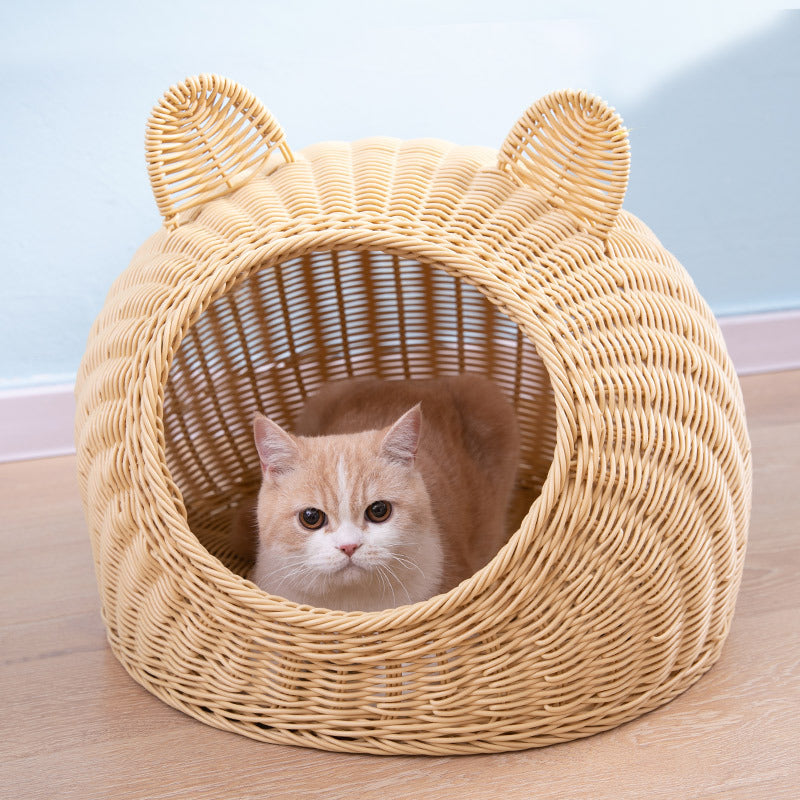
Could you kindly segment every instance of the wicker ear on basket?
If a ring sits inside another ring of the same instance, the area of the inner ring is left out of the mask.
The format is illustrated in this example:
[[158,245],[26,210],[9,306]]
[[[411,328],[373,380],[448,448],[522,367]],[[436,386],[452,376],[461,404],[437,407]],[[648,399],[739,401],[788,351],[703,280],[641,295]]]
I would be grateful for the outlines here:
[[[595,96],[573,91],[556,92],[536,102],[513,127],[499,152],[432,140],[372,139],[318,144],[293,155],[280,126],[256,99],[234,82],[205,74],[170,88],[152,114],[146,139],[149,174],[165,225],[143,245],[113,287],[90,335],[76,390],[79,475],[110,646],[129,674],[162,700],[209,724],[265,741],[352,752],[446,754],[515,750],[574,739],[613,727],[667,702],[696,681],[718,659],[730,626],[743,565],[750,505],[750,453],[740,389],[717,323],[687,274],[644,224],[621,208],[630,164],[627,133],[615,112]],[[445,595],[378,613],[350,613],[298,606],[256,588],[226,542],[231,509],[258,486],[259,468],[249,426],[257,408],[288,426],[308,395],[325,381],[360,375],[423,378],[472,371],[489,375],[515,404],[522,438],[517,524],[507,544],[488,565]]]

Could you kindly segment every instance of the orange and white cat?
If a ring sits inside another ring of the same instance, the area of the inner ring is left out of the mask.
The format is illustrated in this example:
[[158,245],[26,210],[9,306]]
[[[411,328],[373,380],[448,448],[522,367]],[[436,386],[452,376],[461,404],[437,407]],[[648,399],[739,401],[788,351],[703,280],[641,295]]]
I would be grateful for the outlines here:
[[296,423],[294,436],[259,413],[254,420],[255,441],[262,467],[262,481],[255,512],[258,530],[256,560],[251,579],[267,592],[304,604],[335,609],[372,611],[424,600],[457,584],[490,560],[507,538],[506,517],[517,469],[518,436],[514,411],[496,386],[483,377],[468,375],[424,381],[349,380],[328,384],[305,405]]

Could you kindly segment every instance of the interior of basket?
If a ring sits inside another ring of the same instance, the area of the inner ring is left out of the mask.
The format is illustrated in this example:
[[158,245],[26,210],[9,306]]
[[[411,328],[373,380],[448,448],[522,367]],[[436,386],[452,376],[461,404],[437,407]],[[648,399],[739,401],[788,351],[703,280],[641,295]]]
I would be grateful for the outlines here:
[[289,429],[304,402],[323,382],[367,376],[385,379],[423,379],[469,372],[490,376],[515,406],[520,429],[521,445],[517,492],[509,517],[509,536],[514,532],[541,488],[552,462],[556,428],[553,395],[546,370],[531,341],[476,288],[436,267],[415,259],[373,251],[321,251],[303,255],[256,271],[210,305],[187,333],[174,357],[165,390],[164,421],[167,465],[185,501],[189,525],[201,544],[233,571],[245,576],[251,565],[232,552],[229,535],[233,515],[242,500],[258,491],[261,473],[252,433],[253,414],[259,410]]

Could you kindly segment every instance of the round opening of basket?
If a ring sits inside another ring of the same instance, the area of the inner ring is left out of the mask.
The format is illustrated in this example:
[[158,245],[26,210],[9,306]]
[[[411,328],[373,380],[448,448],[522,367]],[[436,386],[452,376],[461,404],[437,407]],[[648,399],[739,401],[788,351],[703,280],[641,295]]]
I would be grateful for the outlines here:
[[[628,134],[612,108],[584,92],[556,92],[526,110],[497,151],[430,140],[373,139],[315,145],[293,154],[276,120],[250,93],[231,81],[204,74],[171,88],[152,113],[147,136],[148,168],[164,225],[140,250],[115,284],[93,329],[78,377],[76,431],[79,475],[111,649],[133,677],[166,702],[210,724],[265,741],[355,752],[444,754],[512,750],[575,739],[618,725],[666,702],[691,685],[717,660],[730,626],[743,565],[750,505],[750,453],[740,389],[717,323],[687,274],[644,224],[621,208],[628,175]],[[349,377],[428,378],[469,372],[490,376],[516,408],[522,442],[510,540],[488,564],[450,591],[419,603],[366,614],[304,607],[267,594],[245,578],[249,566],[232,551],[227,537],[233,509],[258,486],[260,472],[250,424],[257,409],[288,427],[307,397],[327,382]]]
[[393,254],[372,250],[315,250],[249,271],[223,295],[212,301],[186,333],[173,357],[164,391],[163,421],[166,463],[185,505],[189,527],[203,545],[233,571],[245,576],[251,567],[231,547],[230,529],[235,507],[258,490],[261,474],[252,434],[252,415],[261,410],[288,429],[307,397],[328,381],[367,376],[385,379],[425,379],[468,372],[489,376],[515,406],[521,434],[521,459],[517,489],[509,519],[509,533],[516,531],[547,477],[555,443],[555,407],[547,372],[530,339],[476,287],[445,270],[401,254],[397,245]]

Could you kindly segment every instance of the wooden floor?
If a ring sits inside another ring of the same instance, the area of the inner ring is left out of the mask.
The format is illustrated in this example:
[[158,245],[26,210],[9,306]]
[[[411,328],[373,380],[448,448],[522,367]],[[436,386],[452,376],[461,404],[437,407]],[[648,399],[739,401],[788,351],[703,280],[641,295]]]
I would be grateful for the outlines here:
[[132,681],[106,648],[87,535],[76,486],[74,457],[0,465],[0,684],[2,688],[0,796],[11,798],[322,798],[460,798],[555,798],[681,800],[688,798],[800,798],[800,381],[800,371],[743,378],[755,463],[753,517],[744,578],[734,623],[721,660],[700,682],[668,705],[615,730],[568,744],[513,754],[443,758],[348,756],[259,743],[206,726],[163,704]]

